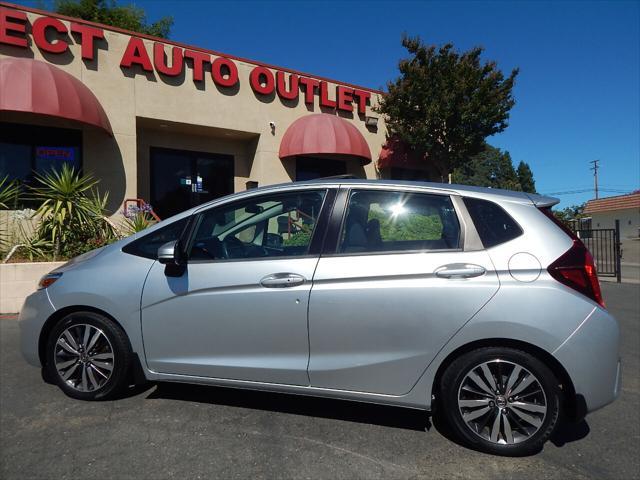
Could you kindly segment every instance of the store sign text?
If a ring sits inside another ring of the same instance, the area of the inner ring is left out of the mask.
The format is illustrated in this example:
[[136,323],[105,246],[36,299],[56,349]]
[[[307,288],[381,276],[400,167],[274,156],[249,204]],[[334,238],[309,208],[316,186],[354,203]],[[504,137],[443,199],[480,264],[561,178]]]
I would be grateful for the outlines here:
[[[146,72],[154,72],[169,77],[181,76],[190,62],[193,82],[204,82],[206,73],[210,75],[213,82],[221,88],[231,88],[238,87],[240,83],[238,68],[234,60],[224,57],[214,57],[207,53],[154,42],[151,52],[141,37],[131,37],[120,61],[121,68],[125,70],[139,68]],[[278,70],[274,71],[268,67],[257,65],[250,71],[249,83],[253,91],[258,95],[268,96],[276,94],[283,100],[294,101],[303,95],[305,103],[313,105],[317,94],[321,106],[342,111],[351,112],[355,109],[361,114],[366,114],[366,107],[370,100],[370,92],[340,85],[333,90],[328,82]],[[74,34],[81,46],[81,56],[83,60],[94,61],[99,42],[105,40],[104,30],[99,28],[73,22],[68,26],[55,17],[38,17],[31,26],[31,30],[34,43],[41,51],[51,54],[63,54],[69,51],[69,34]],[[24,12],[0,7],[0,44],[29,48],[27,32],[28,18]]]
[[73,161],[75,156],[75,151],[74,147],[53,147],[38,146],[36,149],[36,159],[55,160]]

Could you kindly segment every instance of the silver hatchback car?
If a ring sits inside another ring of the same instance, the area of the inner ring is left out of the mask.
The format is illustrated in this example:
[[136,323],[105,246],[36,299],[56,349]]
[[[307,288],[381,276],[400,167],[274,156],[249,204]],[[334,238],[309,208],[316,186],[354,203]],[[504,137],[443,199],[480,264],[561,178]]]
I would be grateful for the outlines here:
[[137,380],[185,382],[321,396],[431,410],[445,419],[460,440],[473,448],[502,455],[522,455],[538,451],[564,418],[578,418],[615,400],[620,388],[619,332],[616,320],[606,311],[591,256],[577,237],[554,221],[550,209],[557,199],[517,192],[418,182],[363,181],[334,178],[261,188],[222,198],[170,218],[136,235],[74,259],[42,278],[39,290],[27,298],[20,317],[22,351],[28,362],[38,367],[69,396],[85,400],[112,399]]

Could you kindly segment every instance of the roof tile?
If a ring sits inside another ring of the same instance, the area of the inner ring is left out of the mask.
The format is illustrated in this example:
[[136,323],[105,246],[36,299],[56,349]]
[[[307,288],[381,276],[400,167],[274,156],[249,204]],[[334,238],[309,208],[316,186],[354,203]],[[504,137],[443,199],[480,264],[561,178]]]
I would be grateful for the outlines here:
[[640,208],[640,190],[637,190],[629,194],[592,200],[588,201],[584,210],[584,214],[588,214],[600,212],[606,212],[634,208]]

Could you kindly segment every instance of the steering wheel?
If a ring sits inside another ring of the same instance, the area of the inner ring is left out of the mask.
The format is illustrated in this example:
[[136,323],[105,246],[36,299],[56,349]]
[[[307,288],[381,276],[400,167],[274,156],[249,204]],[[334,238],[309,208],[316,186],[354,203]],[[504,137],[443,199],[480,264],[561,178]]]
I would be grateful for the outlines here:
[[260,245],[253,245],[253,244],[249,246],[249,250],[248,255],[252,257],[267,257],[271,255],[271,253],[268,248],[265,247]]
[[198,241],[193,245],[192,255],[194,250],[195,251],[199,252],[208,258],[214,260],[218,257],[213,253],[217,247],[218,251],[220,248],[220,240],[215,239],[217,243],[213,243],[213,249],[209,242],[204,240]]
[[223,258],[240,258],[244,257],[245,249],[243,242],[236,237],[232,235],[225,238],[221,243],[221,247]]

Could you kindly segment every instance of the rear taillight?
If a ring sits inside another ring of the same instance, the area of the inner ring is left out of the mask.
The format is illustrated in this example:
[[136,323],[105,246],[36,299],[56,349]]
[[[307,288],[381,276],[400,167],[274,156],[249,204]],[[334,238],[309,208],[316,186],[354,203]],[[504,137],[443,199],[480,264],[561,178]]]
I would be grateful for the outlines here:
[[605,306],[596,272],[596,270],[592,256],[582,242],[576,238],[571,248],[549,266],[547,270],[552,277],[563,284],[579,292],[598,303],[604,308]]

